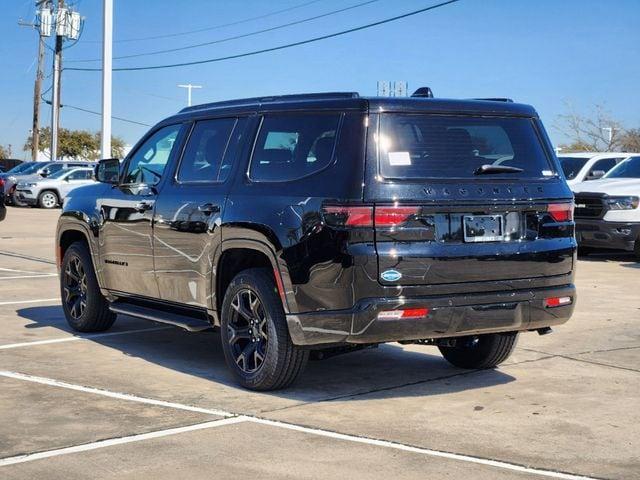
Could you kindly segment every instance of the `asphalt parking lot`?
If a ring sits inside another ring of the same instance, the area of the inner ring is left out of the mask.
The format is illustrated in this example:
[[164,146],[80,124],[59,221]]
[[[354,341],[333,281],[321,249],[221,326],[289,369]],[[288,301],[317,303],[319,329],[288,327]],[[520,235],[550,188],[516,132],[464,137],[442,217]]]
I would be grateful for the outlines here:
[[522,478],[640,478],[640,264],[628,255],[600,254],[578,261],[577,272],[579,299],[574,318],[551,335],[522,334],[516,353],[500,369],[492,371],[462,371],[447,364],[433,347],[390,345],[310,363],[303,379],[290,390],[263,394],[238,389],[225,367],[217,332],[193,333],[121,316],[109,333],[77,336],[68,329],[59,304],[53,245],[58,211],[9,208],[0,228],[0,479],[51,478],[191,478],[460,478],[483,479]]

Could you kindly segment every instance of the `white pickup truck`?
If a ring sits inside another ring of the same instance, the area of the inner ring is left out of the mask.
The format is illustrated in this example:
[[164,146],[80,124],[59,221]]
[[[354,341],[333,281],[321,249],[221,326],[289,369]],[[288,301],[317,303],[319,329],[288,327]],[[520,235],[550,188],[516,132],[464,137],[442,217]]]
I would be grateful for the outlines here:
[[619,249],[635,252],[636,257],[640,260],[640,155],[627,158],[612,169],[602,179],[586,181],[572,186],[575,196],[575,207],[576,237],[582,254],[587,254],[594,248]]

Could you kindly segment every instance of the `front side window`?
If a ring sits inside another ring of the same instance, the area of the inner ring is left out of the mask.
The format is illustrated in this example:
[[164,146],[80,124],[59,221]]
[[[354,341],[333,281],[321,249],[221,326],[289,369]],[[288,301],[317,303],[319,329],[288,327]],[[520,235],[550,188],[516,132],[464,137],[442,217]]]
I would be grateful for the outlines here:
[[69,180],[86,180],[91,178],[92,176],[92,171],[90,170],[77,170],[70,173],[67,178]]
[[587,174],[587,178],[591,178],[594,177],[594,172],[604,172],[602,175],[607,172],[611,169],[616,166],[617,162],[621,160],[617,158],[608,158],[606,159],[602,159],[595,162],[593,166]]
[[48,165],[47,165],[45,169],[42,170],[44,171],[46,170],[48,176],[50,176],[55,173],[60,171],[64,169],[64,164],[60,163],[52,163]]
[[619,164],[608,172],[603,178],[640,178],[640,157],[630,157]]
[[236,122],[235,118],[200,121],[196,123],[190,136],[181,161],[177,176],[179,182],[206,182],[219,181],[220,167],[233,129]]
[[301,178],[317,172],[328,166],[332,161],[340,118],[340,114],[312,114],[296,115],[272,114],[264,117],[256,142],[251,162],[249,176],[251,180],[256,181],[285,182]]
[[124,184],[135,184],[156,185],[162,177],[164,170],[172,152],[176,139],[182,125],[177,124],[164,127],[152,134],[136,151],[130,159],[127,168],[123,181]]
[[381,121],[380,131],[376,139],[379,151],[380,172],[383,177],[403,179],[448,178],[470,178],[489,171],[492,177],[527,178],[549,177],[554,175],[542,144],[537,134],[532,120],[528,118],[427,115],[383,114]]

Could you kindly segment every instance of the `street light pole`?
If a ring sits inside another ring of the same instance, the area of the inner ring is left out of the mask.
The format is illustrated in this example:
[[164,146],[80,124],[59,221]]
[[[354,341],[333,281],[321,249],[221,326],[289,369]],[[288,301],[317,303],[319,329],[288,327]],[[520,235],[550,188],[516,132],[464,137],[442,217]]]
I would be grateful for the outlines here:
[[101,158],[109,158],[112,156],[111,149],[111,119],[112,97],[112,42],[113,20],[113,0],[103,0],[103,46],[102,50],[103,54],[102,65],[102,113]]
[[[63,37],[59,31],[56,31],[55,46],[53,58],[52,102],[51,133],[50,151],[51,159],[53,161],[57,160],[59,123],[60,117],[59,113],[60,105],[60,68],[62,52]],[[57,11],[64,7],[64,0],[58,0],[58,6]]]
[[200,85],[193,85],[189,83],[190,84],[182,84],[176,85],[181,88],[186,88],[188,93],[188,100],[187,105],[190,106],[192,105],[192,89],[199,89],[203,87]]

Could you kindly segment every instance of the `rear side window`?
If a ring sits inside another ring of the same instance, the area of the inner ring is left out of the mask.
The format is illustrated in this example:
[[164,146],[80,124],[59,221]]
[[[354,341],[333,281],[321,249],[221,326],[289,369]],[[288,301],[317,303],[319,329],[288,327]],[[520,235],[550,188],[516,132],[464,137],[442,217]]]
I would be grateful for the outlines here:
[[567,180],[571,180],[575,178],[587,162],[589,158],[571,157],[559,157],[560,164],[564,174]]
[[514,178],[531,177],[545,177],[554,175],[547,157],[531,119],[523,118],[385,114],[381,118],[380,131],[376,139],[379,149],[380,172],[383,177],[403,179],[444,178],[471,178],[479,168],[485,165],[512,167],[523,170],[516,173],[494,173],[490,176]]
[[251,162],[249,176],[251,180],[256,181],[285,182],[301,178],[322,170],[332,162],[341,114],[306,114],[304,115],[268,115],[264,117],[256,142]]
[[219,181],[220,168],[233,129],[236,122],[236,118],[224,118],[197,122],[194,127],[190,136],[181,161],[177,176],[179,182],[206,182]]

